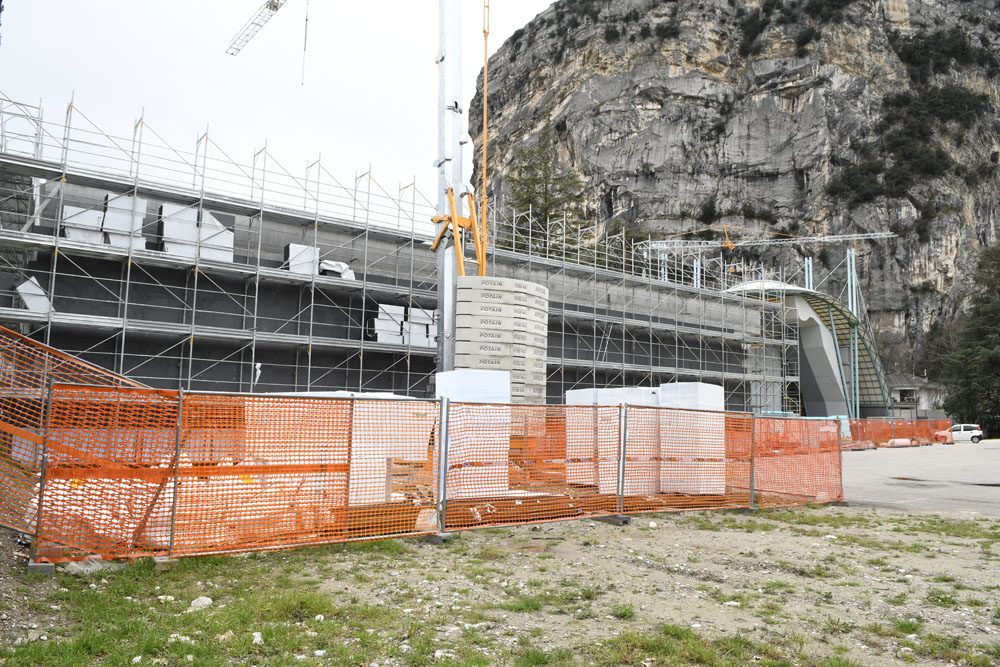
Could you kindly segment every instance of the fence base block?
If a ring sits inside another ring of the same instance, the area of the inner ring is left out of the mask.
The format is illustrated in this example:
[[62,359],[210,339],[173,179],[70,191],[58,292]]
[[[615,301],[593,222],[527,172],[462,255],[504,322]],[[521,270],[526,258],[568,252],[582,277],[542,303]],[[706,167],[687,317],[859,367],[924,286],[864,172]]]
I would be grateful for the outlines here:
[[429,544],[440,545],[455,539],[455,532],[442,532],[440,533],[435,533],[424,536],[423,540]]
[[176,558],[171,558],[164,556],[156,556],[153,558],[154,562],[154,572],[165,572],[174,569],[178,561]]
[[594,520],[616,526],[627,526],[632,524],[632,517],[627,515],[611,515],[607,516],[595,517]]
[[847,501],[834,501],[825,503],[823,504],[827,506],[840,507],[849,507],[850,503]]
[[44,562],[38,562],[30,559],[27,564],[27,570],[31,573],[43,574],[49,578],[54,578],[55,568],[54,563]]
[[742,514],[755,514],[761,511],[761,509],[757,507],[752,508],[734,508],[726,511],[733,513]]

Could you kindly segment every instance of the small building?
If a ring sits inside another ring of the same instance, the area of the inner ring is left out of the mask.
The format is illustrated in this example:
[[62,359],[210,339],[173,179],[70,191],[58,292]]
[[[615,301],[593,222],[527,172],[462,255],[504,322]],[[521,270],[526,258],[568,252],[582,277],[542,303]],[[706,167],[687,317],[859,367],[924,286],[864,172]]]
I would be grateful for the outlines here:
[[892,403],[892,416],[908,419],[941,419],[946,417],[941,405],[946,395],[945,387],[939,383],[931,381],[926,378],[904,373],[889,373],[888,378]]

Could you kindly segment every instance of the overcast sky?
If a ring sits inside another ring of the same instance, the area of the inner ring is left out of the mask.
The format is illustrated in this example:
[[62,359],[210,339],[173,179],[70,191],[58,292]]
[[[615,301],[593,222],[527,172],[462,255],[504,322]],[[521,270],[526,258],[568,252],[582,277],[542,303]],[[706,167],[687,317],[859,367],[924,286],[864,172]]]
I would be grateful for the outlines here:
[[[264,0],[175,0],[169,3],[136,0],[7,0],[0,35],[0,92],[15,100],[36,104],[41,97],[47,121],[61,122],[72,93],[78,108],[107,133],[128,137],[143,107],[147,124],[178,149],[193,151],[196,139],[209,125],[212,139],[239,161],[248,164],[267,138],[271,153],[297,174],[322,151],[324,166],[341,178],[372,166],[375,178],[388,188],[417,178],[418,187],[432,200],[437,178],[432,165],[437,153],[437,97],[438,3],[434,0],[381,0],[375,1],[311,0],[305,86],[301,86],[303,31],[307,0],[289,0],[237,58],[225,54],[226,45]],[[549,6],[550,0],[492,0],[490,53],[518,28]],[[464,87],[466,100],[471,100],[482,63],[482,1],[468,0],[464,6]]]

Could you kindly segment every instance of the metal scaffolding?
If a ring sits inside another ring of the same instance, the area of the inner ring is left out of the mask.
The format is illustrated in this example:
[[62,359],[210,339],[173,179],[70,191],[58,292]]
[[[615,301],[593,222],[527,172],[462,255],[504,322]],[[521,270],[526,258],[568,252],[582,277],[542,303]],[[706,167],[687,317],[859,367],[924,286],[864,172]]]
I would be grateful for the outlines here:
[[[247,165],[237,162],[205,133],[189,152],[173,148],[141,117],[128,137],[108,135],[71,103],[62,124],[45,122],[40,109],[0,98],[0,211],[6,211],[0,235],[0,320],[44,341],[153,386],[197,390],[273,392],[347,390],[432,395],[436,347],[413,335],[401,320],[398,340],[384,341],[372,324],[390,313],[437,309],[437,268],[429,244],[435,207],[412,183],[386,189],[368,170],[339,180],[319,158],[297,173],[285,168],[265,145]],[[493,275],[528,279],[550,287],[548,401],[559,403],[568,389],[702,380],[724,385],[729,410],[799,413],[799,356],[796,320],[781,293],[739,294],[729,289],[746,281],[784,278],[759,266],[725,260],[720,251],[671,249],[651,254],[625,233],[608,235],[601,224],[589,229],[570,228],[564,220],[538,222],[527,212],[491,211],[489,261]],[[107,227],[109,218],[138,221],[134,230]],[[304,265],[289,248],[305,248],[310,253]],[[95,216],[104,216],[104,227],[93,227]]]

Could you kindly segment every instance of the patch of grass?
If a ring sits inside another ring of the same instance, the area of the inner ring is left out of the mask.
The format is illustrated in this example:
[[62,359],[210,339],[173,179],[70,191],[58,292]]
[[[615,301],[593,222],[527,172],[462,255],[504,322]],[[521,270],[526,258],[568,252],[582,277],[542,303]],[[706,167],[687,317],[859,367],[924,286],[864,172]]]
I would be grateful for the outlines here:
[[867,565],[874,567],[884,567],[888,566],[888,561],[883,557],[878,557],[876,558],[868,559],[866,562]]
[[688,628],[668,624],[659,627],[652,631],[637,632],[633,631],[625,632],[595,649],[593,661],[600,665],[635,665],[644,664],[681,665],[743,665],[758,662],[770,665],[790,665],[777,647],[762,645],[740,637],[730,637],[712,641],[705,640]]
[[896,606],[900,606],[904,604],[907,598],[907,592],[902,592],[898,594],[884,599],[889,604]]
[[947,608],[953,608],[958,606],[958,600],[950,593],[946,591],[938,589],[931,589],[925,598],[925,601],[930,604],[935,606]]
[[853,622],[845,621],[828,616],[827,617],[823,625],[823,629],[826,634],[848,634],[855,628],[855,624]]
[[554,651],[548,652],[533,646],[529,644],[525,644],[520,647],[513,663],[516,667],[538,667],[543,666],[572,664],[572,651],[565,649],[559,649]]
[[718,531],[722,530],[722,526],[714,521],[710,516],[700,513],[692,513],[679,518],[676,522],[682,526],[698,530],[713,531]]
[[920,655],[938,660],[960,663],[964,661],[968,663],[969,652],[965,640],[958,636],[929,634],[922,637],[915,650]]
[[398,556],[411,552],[411,547],[400,540],[388,539],[390,540],[379,540],[355,542],[346,543],[343,547],[344,551],[351,553],[365,553]]
[[917,619],[910,618],[908,619],[896,619],[892,622],[892,626],[896,633],[903,635],[918,634],[923,626],[923,622]]
[[620,620],[628,620],[634,618],[635,614],[635,610],[631,604],[618,604],[613,607],[611,611],[611,615]]
[[767,582],[763,587],[763,590],[767,593],[773,594],[782,593],[794,593],[794,587],[790,584],[786,582],[777,580]]
[[956,577],[949,575],[935,575],[931,580],[932,582],[939,583],[949,583],[957,581]]
[[497,561],[504,560],[507,556],[507,552],[497,547],[490,545],[485,545],[471,556],[476,560],[481,561]]
[[540,598],[532,596],[520,596],[511,601],[500,605],[500,608],[514,612],[534,612],[541,611],[544,605]]
[[741,608],[751,608],[754,597],[753,595],[743,592],[724,593],[721,589],[716,588],[710,592],[710,597],[718,603],[723,604],[730,602],[737,602]]

